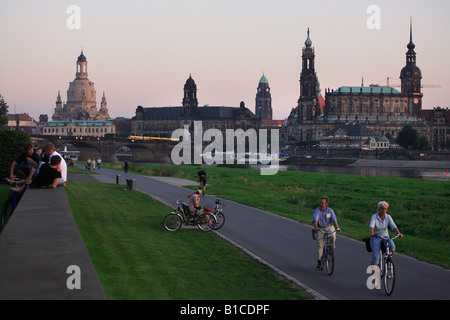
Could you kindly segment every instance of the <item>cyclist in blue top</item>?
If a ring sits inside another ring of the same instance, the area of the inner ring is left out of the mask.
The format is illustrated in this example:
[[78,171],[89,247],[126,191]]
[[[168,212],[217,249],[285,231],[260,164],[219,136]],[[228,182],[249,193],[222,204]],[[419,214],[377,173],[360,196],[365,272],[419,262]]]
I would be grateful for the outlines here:
[[[389,205],[386,201],[382,201],[378,203],[378,213],[372,215],[369,225],[370,231],[370,245],[372,250],[372,254],[371,265],[375,266],[378,264],[379,258],[380,248],[383,238],[389,238],[388,227],[398,234],[400,238],[404,236],[399,231],[392,218],[387,212]],[[387,243],[393,255],[395,249],[395,243],[390,239]]]
[[[337,231],[340,231],[336,217],[334,211],[329,206],[328,208],[329,201],[328,197],[322,197],[320,200],[320,207],[316,208],[313,214],[312,221],[314,224],[314,230],[316,235],[317,245],[317,255],[318,263],[317,268],[322,269],[321,263],[323,252],[323,248],[325,244],[324,234],[322,232],[318,232],[320,228],[323,232],[332,232],[335,230],[332,224],[334,224]],[[331,245],[335,248],[336,233],[333,233],[330,237]]]

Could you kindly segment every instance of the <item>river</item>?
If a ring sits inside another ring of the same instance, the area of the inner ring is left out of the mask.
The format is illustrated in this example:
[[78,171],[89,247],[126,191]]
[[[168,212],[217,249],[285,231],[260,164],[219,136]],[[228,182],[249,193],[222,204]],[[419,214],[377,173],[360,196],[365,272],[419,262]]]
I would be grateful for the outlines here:
[[[333,173],[354,175],[367,176],[399,177],[406,178],[423,179],[448,181],[450,180],[448,171],[441,169],[423,169],[401,168],[368,167],[350,166],[343,166],[339,167],[335,166],[321,166],[303,165],[297,167],[299,171],[312,172]],[[280,170],[286,170],[288,166],[280,165]]]
[[[299,171],[312,172],[330,173],[369,176],[398,177],[416,179],[450,181],[450,161],[412,161],[366,160],[362,159],[356,161],[353,164],[337,166],[331,165],[315,165],[301,164],[296,166]],[[280,166],[280,170],[287,170],[288,166],[281,163]]]

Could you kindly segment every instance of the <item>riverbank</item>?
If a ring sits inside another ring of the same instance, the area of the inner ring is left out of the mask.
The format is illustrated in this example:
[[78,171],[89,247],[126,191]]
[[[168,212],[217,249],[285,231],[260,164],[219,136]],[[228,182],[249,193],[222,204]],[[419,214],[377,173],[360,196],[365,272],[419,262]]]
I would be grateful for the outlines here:
[[329,158],[290,158],[285,162],[281,162],[281,164],[292,165],[305,165],[328,166],[338,166],[361,167],[370,167],[393,168],[429,169],[443,169],[450,170],[450,161],[434,161],[412,160],[389,160],[367,159],[351,159]]
[[446,169],[450,170],[450,161],[427,161],[415,160],[417,161],[411,160],[386,160],[364,159],[358,159],[352,163],[348,164],[348,166],[367,167],[372,167],[395,168],[405,168],[428,169]]

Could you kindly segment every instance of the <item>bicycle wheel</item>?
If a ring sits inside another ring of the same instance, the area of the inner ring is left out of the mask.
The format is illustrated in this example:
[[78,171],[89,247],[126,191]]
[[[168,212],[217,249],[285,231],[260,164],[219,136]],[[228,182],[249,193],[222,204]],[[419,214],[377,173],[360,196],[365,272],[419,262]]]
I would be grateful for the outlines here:
[[8,221],[14,210],[14,197],[11,193],[11,195],[9,195],[7,200],[3,207],[1,217],[1,226],[4,227]]
[[183,222],[183,218],[178,214],[174,213],[169,213],[171,214],[166,215],[163,221],[163,224],[166,230],[171,231],[176,231],[181,228]]
[[393,261],[389,256],[386,260],[385,258],[384,266],[384,270],[383,281],[382,281],[384,289],[387,295],[391,295],[393,292],[395,284],[395,269]]
[[329,245],[325,248],[327,249],[327,253],[324,259],[325,261],[325,267],[328,274],[329,275],[331,276],[334,270],[334,251],[332,246],[330,245]]
[[220,229],[223,225],[225,221],[225,217],[223,213],[221,212],[219,212],[219,213],[215,215],[217,222],[215,225],[214,230],[216,230]]
[[204,212],[199,215],[197,219],[197,225],[201,230],[206,231],[211,231],[215,226],[217,221],[214,215],[208,212]]

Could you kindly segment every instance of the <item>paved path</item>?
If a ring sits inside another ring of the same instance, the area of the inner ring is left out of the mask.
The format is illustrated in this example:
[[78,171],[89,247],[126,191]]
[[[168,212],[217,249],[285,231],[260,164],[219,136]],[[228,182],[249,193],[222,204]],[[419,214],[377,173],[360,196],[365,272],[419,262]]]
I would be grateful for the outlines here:
[[[358,300],[387,299],[403,299],[410,300],[417,299],[450,300],[450,271],[397,253],[395,259],[397,270],[397,281],[395,291],[391,297],[387,297],[382,290],[369,290],[366,286],[366,281],[370,274],[365,274],[370,262],[370,253],[366,252],[363,242],[337,235],[336,266],[334,274],[330,277],[323,271],[316,270],[316,256],[315,243],[312,239],[310,226],[257,209],[224,199],[226,206],[224,210],[226,218],[225,226],[216,233],[236,245],[241,247],[255,257],[309,290],[319,299],[343,299]],[[173,207],[177,198],[184,199],[191,191],[180,186],[180,180],[172,178],[165,179],[148,177],[101,168],[101,175],[92,175],[100,182],[115,183],[116,175],[120,174],[122,183],[125,183],[125,178],[136,179],[136,189],[150,195],[156,199]],[[215,197],[208,195],[201,199],[203,204],[214,204]]]
[[[75,221],[65,192],[61,186],[56,189],[28,189],[24,195],[0,236],[0,300],[105,300],[105,295]],[[78,271],[68,270],[71,265],[79,267]],[[78,283],[81,287],[71,287],[70,284]],[[69,288],[67,284],[69,280]]]

